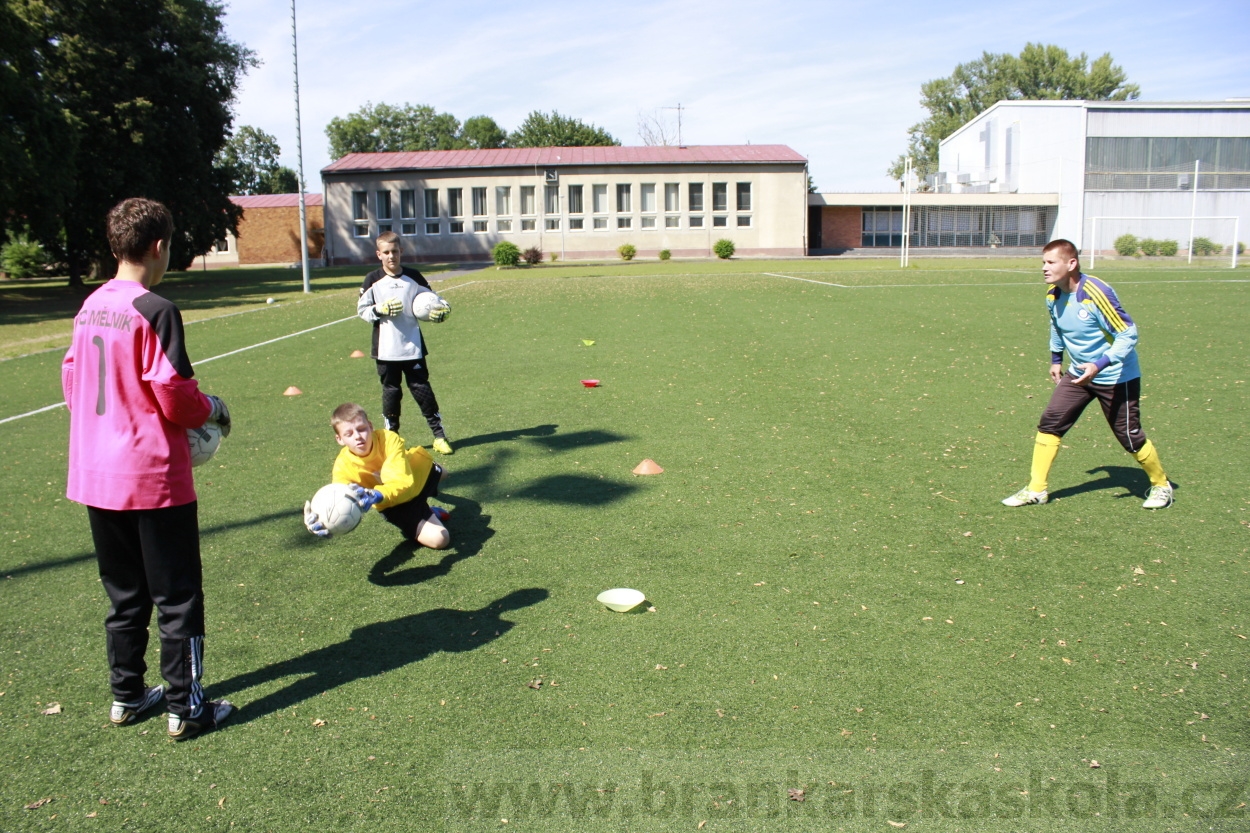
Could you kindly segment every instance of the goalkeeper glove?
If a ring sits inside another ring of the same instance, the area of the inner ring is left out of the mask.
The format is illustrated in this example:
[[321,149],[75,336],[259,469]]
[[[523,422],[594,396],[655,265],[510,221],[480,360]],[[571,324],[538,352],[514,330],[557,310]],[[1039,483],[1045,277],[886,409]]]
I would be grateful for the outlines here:
[[330,534],[329,530],[322,524],[317,514],[312,508],[310,502],[306,501],[304,505],[304,523],[309,532],[321,538],[328,538]]
[[429,321],[436,323],[440,323],[444,321],[449,317],[451,310],[451,306],[444,301],[443,306],[434,308],[430,313],[429,317]]
[[350,484],[349,489],[351,496],[360,506],[363,511],[366,511],[375,505],[383,501],[384,497],[380,491],[374,490],[366,489],[356,484]]
[[223,400],[216,396],[208,395],[207,397],[211,405],[211,410],[207,420],[217,423],[221,428],[222,437],[228,437],[231,429],[231,419],[229,411]]
[[391,299],[376,304],[374,308],[376,313],[381,316],[396,316],[403,312],[403,304],[401,300],[397,299]]

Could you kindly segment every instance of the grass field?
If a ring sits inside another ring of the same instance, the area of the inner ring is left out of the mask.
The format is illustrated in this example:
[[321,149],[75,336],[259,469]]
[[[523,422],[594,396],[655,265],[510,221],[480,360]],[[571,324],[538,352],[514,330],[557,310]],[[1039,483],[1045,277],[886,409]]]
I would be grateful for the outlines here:
[[[1245,830],[1250,822],[1250,523],[1246,317],[1250,271],[1115,263],[1101,269],[1141,328],[1144,423],[1178,489],[1176,506],[1153,514],[1139,508],[1147,481],[1093,408],[1068,436],[1051,477],[1052,504],[1009,510],[998,503],[1026,481],[1036,421],[1048,396],[1046,324],[1040,270],[1030,261],[925,261],[906,271],[887,261],[618,264],[436,274],[455,314],[428,332],[433,380],[455,449],[441,498],[455,542],[445,553],[412,548],[377,516],[343,538],[319,542],[303,530],[298,507],[327,479],[336,448],[326,418],[344,400],[377,410],[380,390],[371,361],[348,358],[370,338],[354,311],[356,270],[317,274],[309,297],[290,270],[172,276],[160,290],[183,306],[197,379],[230,404],[236,427],[213,462],[197,472],[208,616],[205,684],[240,707],[224,730],[182,745],[167,741],[162,717],[110,729],[101,592],[84,508],[64,500],[67,413],[60,407],[0,424],[0,831],[71,830],[624,830]],[[59,402],[59,363],[76,299],[58,287],[0,285],[0,420]],[[655,612],[611,613],[593,601],[603,588],[638,587]],[[402,431],[413,444],[431,439],[410,397]],[[637,478],[630,469],[649,456],[666,472]]]

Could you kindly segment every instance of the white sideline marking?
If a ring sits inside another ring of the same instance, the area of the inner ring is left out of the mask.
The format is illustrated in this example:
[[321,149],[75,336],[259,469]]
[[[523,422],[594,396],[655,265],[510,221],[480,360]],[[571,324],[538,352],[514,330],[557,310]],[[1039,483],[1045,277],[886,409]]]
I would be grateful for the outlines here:
[[[846,285],[803,278],[777,273],[759,273],[769,276],[847,289],[892,288],[934,288],[943,289],[953,287],[1003,287],[1040,286],[1034,282],[988,283],[953,283],[905,284]],[[1250,279],[1202,279],[1198,280],[1167,280],[1151,281],[1115,280],[1116,285],[1186,284],[1250,283]]]
[[[195,364],[200,365],[223,358],[305,334],[343,322],[355,319],[359,316],[353,315],[310,328],[251,345],[211,357],[199,360]],[[60,402],[21,414],[1,419],[0,424],[6,423],[66,406],[64,402]],[[197,320],[202,321],[213,320],[256,310],[248,310]],[[471,281],[467,283],[448,288],[442,291],[449,291],[469,285],[478,281]],[[268,309],[269,305],[257,309]]]

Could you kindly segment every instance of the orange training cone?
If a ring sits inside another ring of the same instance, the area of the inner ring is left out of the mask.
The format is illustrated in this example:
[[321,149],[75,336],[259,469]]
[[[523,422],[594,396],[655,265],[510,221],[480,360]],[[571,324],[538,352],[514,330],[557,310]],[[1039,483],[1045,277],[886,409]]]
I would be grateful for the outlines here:
[[289,386],[284,392],[284,396],[294,396],[301,395],[302,391],[297,387],[293,386]]
[[363,358],[366,354],[362,351],[357,349],[353,351],[350,355],[351,358]]
[[648,457],[640,463],[631,472],[636,475],[650,475],[662,473],[665,470]]

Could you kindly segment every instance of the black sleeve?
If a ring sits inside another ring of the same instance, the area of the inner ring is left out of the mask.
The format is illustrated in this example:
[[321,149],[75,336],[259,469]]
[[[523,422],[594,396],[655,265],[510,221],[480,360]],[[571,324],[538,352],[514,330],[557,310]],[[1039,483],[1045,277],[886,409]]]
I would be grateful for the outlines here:
[[384,272],[380,267],[366,275],[359,290],[358,297],[363,295],[370,287],[380,279]]
[[417,270],[406,266],[402,268],[404,274],[412,279],[420,285],[428,289],[431,289],[430,285],[424,276]]
[[149,323],[158,338],[165,355],[179,375],[186,379],[191,379],[194,375],[191,363],[185,349],[184,327],[180,312],[172,302],[152,292],[148,292],[136,298],[133,306]]

